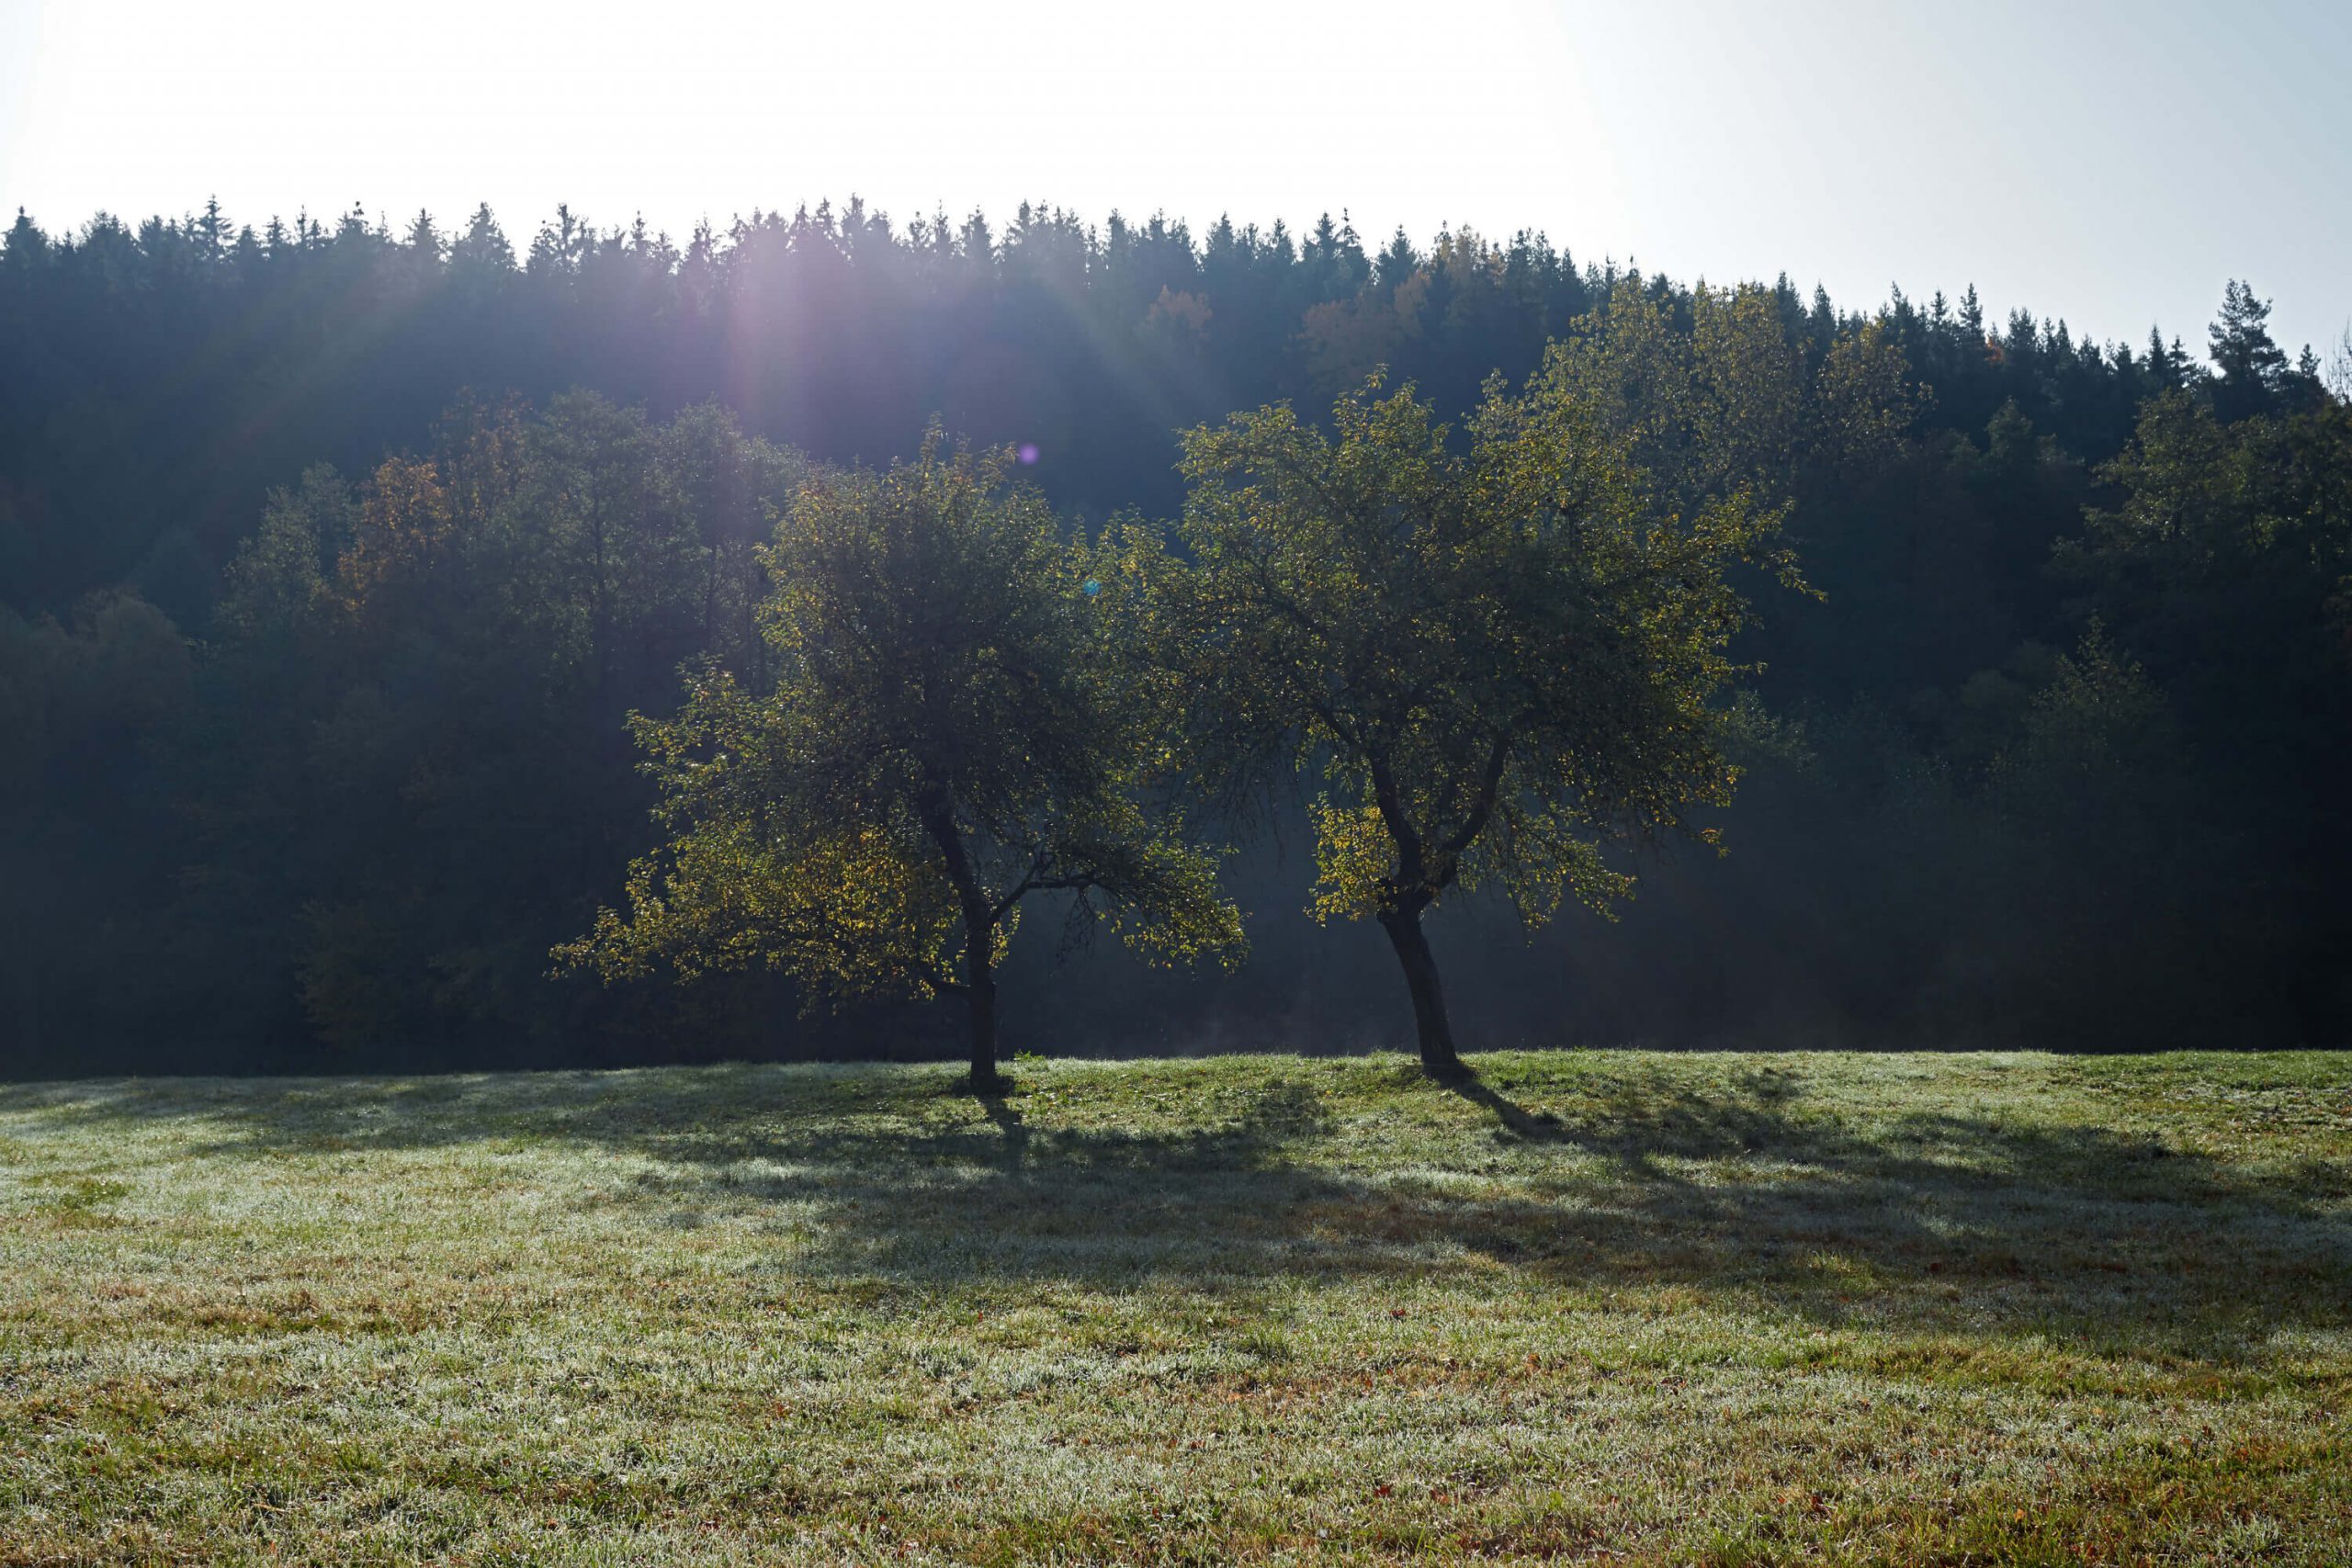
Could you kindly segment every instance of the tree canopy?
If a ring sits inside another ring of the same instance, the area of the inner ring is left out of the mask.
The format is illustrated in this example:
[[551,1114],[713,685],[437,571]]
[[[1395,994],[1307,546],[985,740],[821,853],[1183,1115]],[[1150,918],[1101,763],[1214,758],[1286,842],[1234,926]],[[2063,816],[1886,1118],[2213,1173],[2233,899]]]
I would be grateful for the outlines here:
[[911,463],[813,477],[791,501],[763,558],[775,585],[760,614],[774,657],[769,688],[756,691],[716,665],[697,671],[676,717],[635,719],[670,840],[630,869],[630,916],[603,910],[591,938],[562,953],[622,976],[665,958],[685,972],[763,963],[789,973],[812,998],[896,994],[960,996],[969,1010],[972,1077],[981,1086],[997,1077],[996,970],[1030,898],[1065,894],[1075,934],[1101,919],[1136,947],[1171,960],[1237,954],[1242,943],[1238,911],[1214,886],[1215,855],[1187,840],[1173,811],[1146,809],[1156,754],[1148,707],[1120,678],[1127,661],[1111,656],[1089,549],[1069,542],[1035,490],[1011,484],[1012,454],[948,453],[935,432]]
[[[1422,919],[1453,888],[1497,887],[1531,923],[1547,920],[1566,896],[1599,906],[1632,886],[1598,849],[1608,839],[1648,842],[1728,799],[1736,775],[1713,702],[1730,679],[1746,603],[1733,572],[1744,561],[1794,572],[1776,541],[1806,428],[1838,443],[1870,418],[1899,427],[1899,400],[1806,427],[1800,413],[1815,389],[1767,294],[1697,295],[1697,331],[1678,335],[1661,310],[1632,293],[1590,336],[1556,345],[1522,391],[1492,382],[1457,435],[1409,389],[1385,395],[1377,379],[1335,407],[1328,434],[1283,406],[1239,415],[1186,436],[1182,468],[1193,492],[1173,536],[1182,556],[1139,534],[1133,570],[1156,605],[1160,656],[1182,677],[1200,771],[1230,784],[1295,767],[1315,777],[1316,913],[1378,920],[1406,973],[1424,1066],[1453,1071],[1457,1048]],[[1857,367],[1832,355],[1824,398],[1840,401]]]

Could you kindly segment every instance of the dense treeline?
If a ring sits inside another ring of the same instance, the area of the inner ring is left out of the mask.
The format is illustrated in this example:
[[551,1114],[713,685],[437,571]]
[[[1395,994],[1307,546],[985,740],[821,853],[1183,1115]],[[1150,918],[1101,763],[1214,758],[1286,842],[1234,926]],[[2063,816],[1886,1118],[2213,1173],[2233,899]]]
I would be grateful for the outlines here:
[[[640,228],[604,232],[564,212],[518,253],[486,209],[448,235],[422,215],[400,237],[361,215],[237,230],[219,211],[131,228],[106,216],[54,239],[19,212],[0,256],[0,329],[11,352],[0,400],[0,565],[15,608],[64,609],[88,591],[128,581],[181,621],[198,622],[235,541],[250,531],[263,493],[316,461],[363,473],[389,449],[418,445],[459,388],[544,400],[576,386],[662,414],[716,397],[750,430],[825,460],[908,454],[931,416],[978,442],[1035,445],[1037,479],[1058,505],[1172,507],[1174,430],[1283,397],[1320,407],[1382,363],[1446,409],[1464,408],[1489,372],[1516,380],[1618,280],[1614,268],[1581,269],[1541,235],[1442,234],[1423,250],[1400,233],[1375,253],[1328,215],[1307,231],[1111,220],[1098,230],[1066,213],[1025,207],[1000,235],[979,216],[893,226],[854,201],[845,210],[757,215],[720,235],[701,229],[682,248]],[[2180,345],[2105,349],[2024,314],[1988,323],[1968,294],[1956,303],[1893,301],[1888,326],[1934,394],[1930,424],[1977,438],[2006,402],[2075,457],[2094,464],[2119,450],[2145,396],[2197,376]],[[1815,353],[1859,320],[1781,286],[1781,307]],[[2310,380],[2310,371],[2247,365],[2244,377]]]
[[[1685,337],[1710,331],[1703,290],[1570,259],[1536,234],[1364,247],[1351,230],[1104,223],[1028,207],[1000,235],[980,219],[894,226],[854,204],[667,239],[557,218],[518,254],[486,210],[449,235],[423,218],[399,237],[360,217],[234,230],[220,213],[51,237],[20,213],[0,253],[0,917],[7,923],[0,1010],[14,1070],[545,1062],[932,1048],[929,1012],[799,1021],[788,987],[755,974],[690,987],[548,978],[548,949],[582,932],[653,833],[623,716],[678,707],[681,667],[705,655],[757,685],[763,541],[812,468],[911,455],[933,418],[1016,460],[1072,527],[1181,505],[1177,431],[1282,398],[1317,412],[1380,366],[1458,416],[1491,374],[1523,380],[1546,351],[1638,308]],[[1853,313],[1781,285],[1762,294],[1807,378],[1866,338],[1905,367],[1867,401],[1897,436],[1870,465],[1796,464],[1786,533],[1819,600],[1768,592],[1738,652],[1762,667],[1723,722],[1747,783],[1723,822],[1732,852],[1641,863],[1642,893],[1617,924],[1566,919],[1536,937],[1475,908],[1442,934],[1466,1042],[1635,1037],[2116,1045],[2343,1039],[2352,852],[2341,818],[2352,681],[2352,419],[2311,360],[2281,354],[2253,291],[2233,285],[2201,364],[2161,338],[2138,350],[2077,341],[2057,321],[1984,321],[1971,295]],[[1170,978],[1043,951],[1007,1043],[1071,1048],[1395,1039],[1386,955],[1306,919],[1301,817],[1234,866],[1256,956],[1229,976]],[[1833,400],[1810,400],[1802,446],[1834,444]]]

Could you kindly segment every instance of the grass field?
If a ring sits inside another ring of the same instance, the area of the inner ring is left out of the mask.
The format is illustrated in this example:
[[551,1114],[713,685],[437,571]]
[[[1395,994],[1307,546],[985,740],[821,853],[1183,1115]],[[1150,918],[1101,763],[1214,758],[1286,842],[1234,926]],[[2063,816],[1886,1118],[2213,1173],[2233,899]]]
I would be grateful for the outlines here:
[[739,1068],[422,1079],[100,1082],[0,1089],[0,1562],[1435,1562],[1498,1558],[1690,1562],[2352,1562],[2352,1058],[1561,1055],[1487,1055],[1466,1090],[1429,1086],[1400,1058],[1023,1064],[1009,1096],[977,1102],[942,1068]]

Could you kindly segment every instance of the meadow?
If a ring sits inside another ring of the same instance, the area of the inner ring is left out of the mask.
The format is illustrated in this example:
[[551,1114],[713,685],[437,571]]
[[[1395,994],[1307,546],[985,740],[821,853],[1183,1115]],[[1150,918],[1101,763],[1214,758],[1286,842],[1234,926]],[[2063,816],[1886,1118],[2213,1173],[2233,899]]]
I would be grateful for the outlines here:
[[1251,1056],[1117,1063],[1021,1060],[1009,1093],[976,1100],[945,1066],[758,1066],[407,1078],[105,1080],[0,1088],[0,1563],[1338,1562],[1550,1560],[1625,1562],[2346,1562],[2352,1548],[2352,1058],[2339,1055],[1714,1055],[1573,1052],[1475,1055],[1476,1081],[1440,1087],[1401,1057]]

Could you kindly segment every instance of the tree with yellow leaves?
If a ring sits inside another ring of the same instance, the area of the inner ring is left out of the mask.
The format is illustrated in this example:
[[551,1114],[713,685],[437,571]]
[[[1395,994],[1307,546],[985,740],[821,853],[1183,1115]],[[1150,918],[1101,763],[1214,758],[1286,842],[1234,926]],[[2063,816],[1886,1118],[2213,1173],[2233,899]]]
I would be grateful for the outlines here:
[[1069,542],[1041,496],[1009,482],[1010,456],[949,452],[935,431],[913,463],[814,477],[786,511],[765,560],[775,587],[762,612],[776,680],[758,692],[715,668],[698,672],[676,717],[635,720],[669,841],[631,868],[628,913],[602,910],[592,933],[558,956],[617,977],[665,962],[684,975],[761,964],[788,971],[815,1000],[876,995],[960,997],[968,1010],[972,1080],[982,1089],[997,1079],[996,971],[1032,895],[1066,894],[1080,931],[1103,921],[1135,947],[1163,961],[1232,956],[1242,944],[1238,913],[1215,888],[1215,855],[1185,838],[1177,817],[1149,809],[1152,716],[1128,660],[1107,655],[1114,629],[1085,544]]
[[1730,645],[1747,609],[1733,570],[1746,559],[1794,574],[1776,541],[1804,399],[1873,397],[1887,367],[1876,361],[1812,383],[1763,291],[1703,297],[1700,332],[1671,334],[1660,308],[1629,288],[1589,337],[1557,344],[1521,393],[1494,382],[1457,438],[1410,389],[1384,394],[1379,378],[1337,404],[1329,434],[1277,405],[1189,433],[1182,459],[1191,499],[1173,530],[1129,529],[1124,570],[1186,713],[1196,775],[1235,790],[1301,769],[1322,785],[1313,801],[1318,916],[1375,919],[1386,933],[1408,980],[1423,1066],[1448,1075],[1461,1066],[1424,916],[1453,889],[1494,886],[1533,922],[1548,919],[1567,895],[1602,906],[1633,881],[1604,861],[1601,845],[1687,829],[1693,810],[1728,801],[1737,772],[1721,750],[1713,700],[1736,672]]

